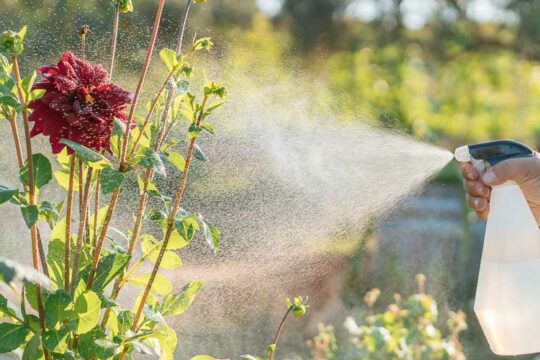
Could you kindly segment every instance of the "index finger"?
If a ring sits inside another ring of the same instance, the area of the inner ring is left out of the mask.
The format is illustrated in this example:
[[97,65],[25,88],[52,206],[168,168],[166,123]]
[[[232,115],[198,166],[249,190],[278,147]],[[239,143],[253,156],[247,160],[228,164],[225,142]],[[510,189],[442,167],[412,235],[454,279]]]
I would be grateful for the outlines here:
[[468,162],[469,163],[460,163],[460,167],[462,172],[465,179],[469,181],[477,181],[480,179],[480,175],[478,171],[472,164]]

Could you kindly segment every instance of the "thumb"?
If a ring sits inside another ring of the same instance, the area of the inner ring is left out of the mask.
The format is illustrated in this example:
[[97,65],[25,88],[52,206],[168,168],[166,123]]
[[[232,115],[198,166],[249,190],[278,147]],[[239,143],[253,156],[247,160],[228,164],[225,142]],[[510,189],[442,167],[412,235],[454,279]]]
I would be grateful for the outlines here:
[[538,158],[536,156],[532,157],[512,159],[506,160],[490,168],[482,177],[482,181],[489,186],[494,186],[502,184],[507,181],[511,181],[522,182],[528,179],[534,171],[538,172]]

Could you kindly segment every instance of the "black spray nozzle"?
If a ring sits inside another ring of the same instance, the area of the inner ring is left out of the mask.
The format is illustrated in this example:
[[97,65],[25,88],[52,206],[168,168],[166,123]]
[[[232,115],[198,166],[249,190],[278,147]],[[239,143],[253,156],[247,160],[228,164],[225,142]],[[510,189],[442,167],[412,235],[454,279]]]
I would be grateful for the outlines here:
[[527,146],[518,142],[511,140],[498,140],[496,141],[488,142],[472,145],[470,145],[458,148],[455,153],[456,159],[461,162],[466,161],[471,161],[471,159],[487,161],[491,167],[492,166],[507,159],[516,158],[529,157],[534,155],[534,151]]

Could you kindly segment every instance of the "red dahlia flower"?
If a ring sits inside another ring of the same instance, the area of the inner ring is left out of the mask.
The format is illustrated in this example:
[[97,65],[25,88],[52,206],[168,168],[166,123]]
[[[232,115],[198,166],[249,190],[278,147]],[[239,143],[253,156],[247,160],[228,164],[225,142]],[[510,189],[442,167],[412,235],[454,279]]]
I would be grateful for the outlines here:
[[59,142],[63,137],[95,150],[110,150],[109,140],[111,135],[114,117],[126,122],[124,111],[131,100],[130,93],[117,86],[109,83],[108,74],[101,65],[94,65],[84,60],[78,59],[69,51],[62,55],[57,65],[43,66],[39,70],[44,79],[35,84],[33,88],[46,90],[44,96],[39,99],[30,102],[29,107],[34,110],[28,119],[34,122],[31,137],[41,133],[48,136],[53,153],[59,153],[66,146]]

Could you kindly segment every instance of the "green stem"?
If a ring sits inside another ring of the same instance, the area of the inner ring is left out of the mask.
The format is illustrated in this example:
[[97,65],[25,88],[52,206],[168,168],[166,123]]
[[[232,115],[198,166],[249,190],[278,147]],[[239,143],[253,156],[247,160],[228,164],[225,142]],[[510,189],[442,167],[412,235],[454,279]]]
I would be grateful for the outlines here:
[[294,307],[295,306],[290,306],[287,310],[280,323],[277,330],[272,343],[271,346],[273,346],[273,350],[269,350],[268,359],[269,360],[273,360],[275,352],[277,351],[277,347],[279,339],[280,336],[288,316],[291,312]]
[[120,1],[116,0],[114,18],[113,29],[111,43],[111,56],[109,68],[109,81],[112,81],[116,52],[117,44],[117,40],[119,27],[120,5]]

